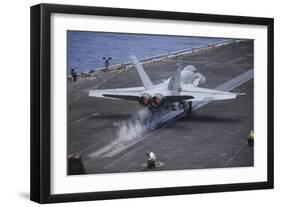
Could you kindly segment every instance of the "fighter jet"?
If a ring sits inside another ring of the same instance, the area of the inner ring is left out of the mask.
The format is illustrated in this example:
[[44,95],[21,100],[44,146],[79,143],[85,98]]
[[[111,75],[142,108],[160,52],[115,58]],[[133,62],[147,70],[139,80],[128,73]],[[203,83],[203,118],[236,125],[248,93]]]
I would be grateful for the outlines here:
[[241,94],[216,90],[199,87],[206,83],[206,78],[201,73],[197,72],[195,66],[189,65],[182,69],[182,63],[177,63],[177,68],[173,75],[162,83],[154,85],[143,68],[142,65],[134,55],[132,55],[131,59],[140,77],[143,86],[138,87],[97,90],[89,90],[89,96],[111,99],[118,99],[139,102],[142,106],[147,107],[152,111],[157,111],[158,109],[179,110],[183,110],[190,113],[192,110],[192,102],[202,102],[220,100],[234,99]]

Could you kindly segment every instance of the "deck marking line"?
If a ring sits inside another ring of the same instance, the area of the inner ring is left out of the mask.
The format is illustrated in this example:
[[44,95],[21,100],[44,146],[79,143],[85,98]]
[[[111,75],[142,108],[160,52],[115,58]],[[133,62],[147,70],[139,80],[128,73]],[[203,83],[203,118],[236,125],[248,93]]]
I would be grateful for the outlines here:
[[245,145],[246,147],[247,142],[243,142],[245,143],[239,147],[239,148],[235,153],[223,166],[224,167],[225,167],[239,154],[244,147]]

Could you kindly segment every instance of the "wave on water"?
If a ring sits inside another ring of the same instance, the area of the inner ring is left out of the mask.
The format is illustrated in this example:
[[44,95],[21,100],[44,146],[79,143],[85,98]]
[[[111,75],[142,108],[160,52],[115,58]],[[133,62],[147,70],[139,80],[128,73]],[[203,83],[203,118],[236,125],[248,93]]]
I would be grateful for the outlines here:
[[104,67],[105,63],[103,57],[111,57],[110,65],[124,63],[128,61],[130,56],[134,54],[140,59],[158,55],[167,54],[176,51],[200,46],[204,46],[212,43],[216,43],[221,41],[225,41],[227,39],[214,38],[174,36],[154,35],[130,34],[115,33],[95,32],[89,32],[69,31],[67,34],[67,38],[68,44],[67,49],[68,71],[73,66],[79,73]]

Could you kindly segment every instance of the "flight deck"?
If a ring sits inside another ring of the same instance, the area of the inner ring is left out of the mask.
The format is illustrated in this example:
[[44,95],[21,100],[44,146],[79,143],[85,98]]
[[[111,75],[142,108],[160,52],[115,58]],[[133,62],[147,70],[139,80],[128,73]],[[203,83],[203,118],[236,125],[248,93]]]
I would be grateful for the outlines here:
[[[218,46],[209,45],[203,48],[189,52],[184,52],[159,58],[153,58],[143,61],[143,67],[154,84],[160,83],[169,78],[176,69],[176,63],[181,59],[183,66],[192,65],[207,78],[206,84],[201,87],[234,92],[244,94],[235,99],[200,103],[194,103],[193,110],[189,117],[182,110],[166,112],[155,117],[148,109],[136,102],[121,100],[110,100],[88,96],[89,90],[121,88],[143,86],[136,70],[130,63],[107,70],[102,69],[87,75],[76,82],[68,81],[67,96],[67,155],[80,155],[86,174],[99,173],[112,173],[169,170],[201,169],[210,168],[237,167],[254,167],[254,147],[248,146],[247,137],[254,128],[254,59],[253,52],[254,42],[250,40],[241,40]],[[145,152],[153,150],[157,159],[156,168],[147,170]],[[67,166],[72,169],[70,161]],[[74,174],[69,169],[69,174]]]

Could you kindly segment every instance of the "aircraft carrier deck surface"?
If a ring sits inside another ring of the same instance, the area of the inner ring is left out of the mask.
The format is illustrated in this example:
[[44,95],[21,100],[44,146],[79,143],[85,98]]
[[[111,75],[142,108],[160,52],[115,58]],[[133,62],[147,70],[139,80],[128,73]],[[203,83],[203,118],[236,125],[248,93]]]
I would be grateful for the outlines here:
[[[207,78],[207,83],[202,87],[209,88],[217,88],[245,94],[233,100],[217,101],[202,105],[195,105],[191,117],[184,116],[179,112],[174,112],[166,118],[161,117],[150,127],[140,126],[139,119],[143,122],[143,117],[146,112],[144,108],[135,102],[88,97],[88,91],[95,89],[104,89],[141,86],[141,82],[137,73],[133,67],[92,73],[91,77],[68,83],[67,95],[68,115],[67,119],[68,127],[67,131],[68,137],[67,144],[68,154],[79,154],[82,159],[86,173],[113,173],[147,171],[145,163],[145,151],[153,151],[157,156],[157,167],[151,170],[174,170],[231,167],[248,167],[254,165],[254,147],[249,147],[247,143],[247,136],[253,128],[253,41],[247,41],[235,42],[218,47],[210,48],[183,56],[183,66],[194,65],[198,71]],[[153,61],[143,66],[154,83],[159,83],[168,78],[176,68],[176,61],[173,57],[160,61]]]

